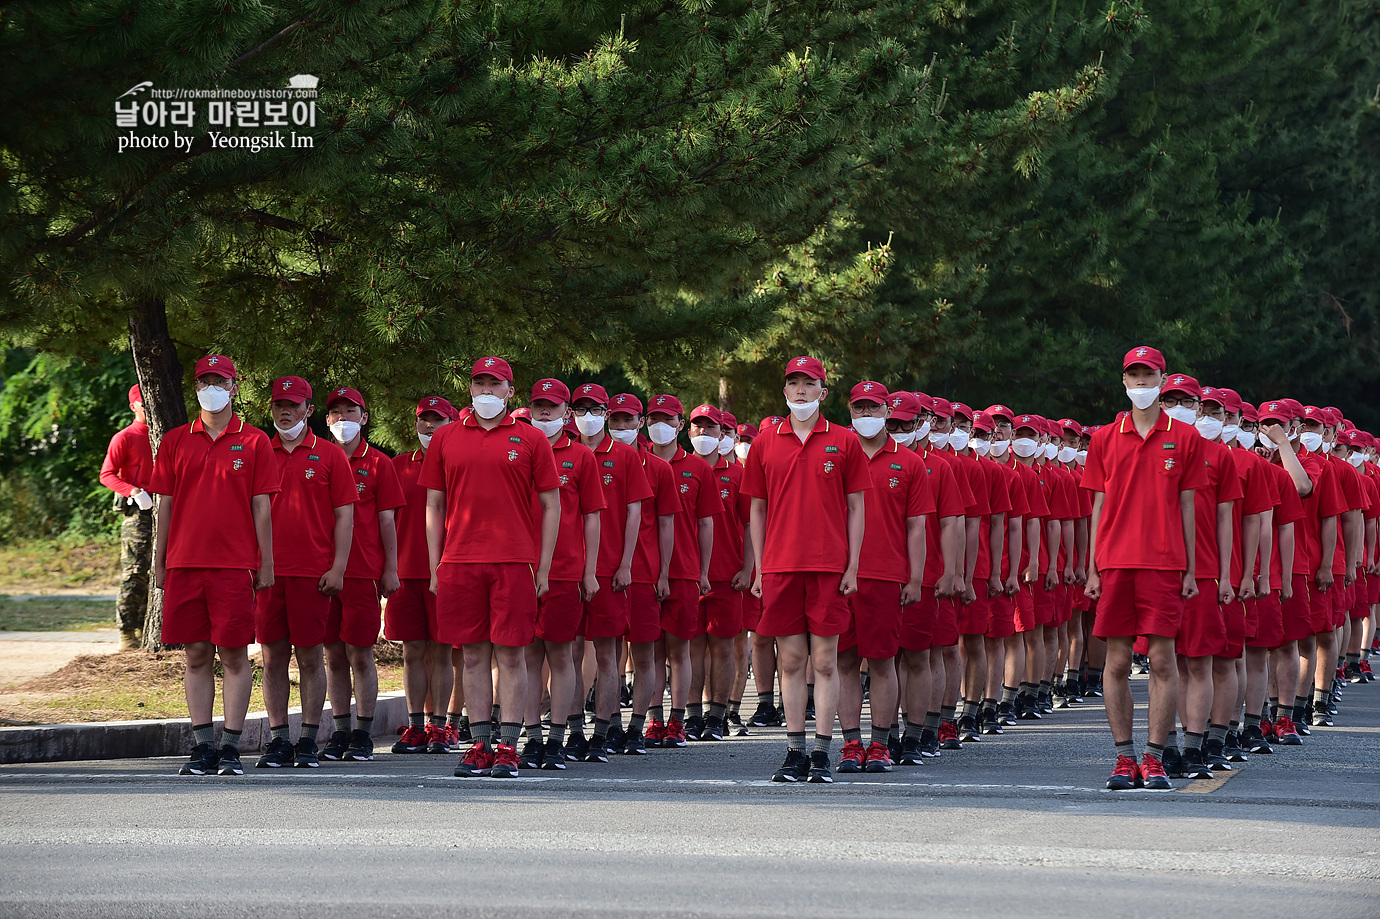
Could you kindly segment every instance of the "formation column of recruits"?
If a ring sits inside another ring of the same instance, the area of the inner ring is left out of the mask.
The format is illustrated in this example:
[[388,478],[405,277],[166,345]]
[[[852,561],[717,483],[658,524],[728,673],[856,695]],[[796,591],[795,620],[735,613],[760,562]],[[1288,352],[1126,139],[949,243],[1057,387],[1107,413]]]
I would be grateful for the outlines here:
[[[257,766],[269,768],[372,759],[380,598],[384,636],[402,644],[408,717],[394,753],[462,753],[455,775],[502,777],[702,742],[785,723],[788,750],[774,781],[827,783],[838,773],[889,772],[1103,695],[1117,755],[1107,788],[1170,788],[1169,777],[1204,778],[1333,723],[1343,684],[1369,682],[1380,579],[1377,441],[1331,409],[1283,399],[1257,405],[1167,369],[1155,348],[1128,351],[1122,376],[1131,408],[1100,428],[859,382],[849,392],[850,428],[824,419],[825,367],[809,355],[787,363],[783,391],[787,413],[748,425],[710,404],[687,410],[675,395],[607,394],[599,384],[538,380],[520,410],[511,366],[496,356],[474,362],[467,408],[427,395],[416,406],[418,449],[389,459],[366,442],[366,398],[346,385],[324,400],[332,443],[311,433],[312,386],[294,375],[273,382],[273,439],[233,414],[237,369],[227,356],[206,356],[195,367],[200,417],[163,438],[146,490],[160,497],[152,576],[164,592],[163,641],[185,645],[195,748],[182,774],[242,774],[238,748],[252,679],[245,646],[260,642],[272,736]],[[1131,671],[1138,666],[1150,674],[1149,737],[1141,757],[1132,736]],[[302,730],[295,744],[288,734],[288,662],[295,655],[301,677]],[[212,725],[215,655],[223,666],[225,726],[218,740]],[[750,666],[760,704],[745,720],[739,711]],[[329,695],[334,729],[318,751],[319,723]],[[831,756],[835,720],[844,736],[837,760]]]

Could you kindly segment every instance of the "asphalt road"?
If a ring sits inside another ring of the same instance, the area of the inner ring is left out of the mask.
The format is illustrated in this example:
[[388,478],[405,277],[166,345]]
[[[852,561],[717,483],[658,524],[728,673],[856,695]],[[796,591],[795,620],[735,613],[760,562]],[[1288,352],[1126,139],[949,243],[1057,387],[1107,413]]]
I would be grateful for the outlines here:
[[603,764],[573,765],[564,773],[525,773],[516,780],[452,778],[455,756],[381,754],[372,764],[326,763],[319,770],[249,771],[242,778],[179,778],[180,758],[0,767],[0,916],[291,917],[345,912],[362,916],[934,916],[969,915],[1162,917],[1166,915],[1374,917],[1380,897],[1380,688],[1379,684],[1348,688],[1337,728],[1317,728],[1304,746],[1260,757],[1208,782],[1175,781],[1175,792],[1107,792],[1101,789],[1114,757],[1100,705],[1084,705],[885,776],[840,777],[833,786],[778,786],[766,781],[785,751],[781,730]]

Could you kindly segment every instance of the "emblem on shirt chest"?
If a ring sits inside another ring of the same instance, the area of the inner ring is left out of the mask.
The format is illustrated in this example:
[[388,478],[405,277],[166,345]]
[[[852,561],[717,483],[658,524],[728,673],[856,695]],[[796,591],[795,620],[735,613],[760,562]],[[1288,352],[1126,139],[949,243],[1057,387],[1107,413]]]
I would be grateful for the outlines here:
[[1164,468],[1166,471],[1171,470],[1175,467],[1175,462],[1174,458],[1170,457],[1165,459],[1164,464]]
[[607,473],[603,475],[602,480],[604,485],[608,486],[612,485],[613,481],[613,475]]
[[891,477],[889,480],[889,488],[896,489],[900,484],[900,479],[896,477]]
[[241,469],[244,465],[244,461],[239,458],[235,458],[232,462],[232,469],[237,470]]
[[682,494],[688,493],[690,485],[684,482],[680,484],[679,489]]
[[730,491],[727,489],[721,489],[720,493],[721,499],[727,501],[730,497]]
[[365,491],[366,487],[366,483],[361,482],[356,484],[357,492],[361,494]]
[[518,459],[519,453],[515,450],[510,450],[507,454],[507,458],[510,462],[514,462]]
[[569,484],[569,476],[566,474],[561,474],[559,477],[559,481],[561,486],[565,486]]
[[309,480],[315,477],[315,468],[307,468],[304,473],[304,477]]
[[830,474],[835,467],[835,463],[831,460],[826,460],[823,464],[823,469],[826,474]]

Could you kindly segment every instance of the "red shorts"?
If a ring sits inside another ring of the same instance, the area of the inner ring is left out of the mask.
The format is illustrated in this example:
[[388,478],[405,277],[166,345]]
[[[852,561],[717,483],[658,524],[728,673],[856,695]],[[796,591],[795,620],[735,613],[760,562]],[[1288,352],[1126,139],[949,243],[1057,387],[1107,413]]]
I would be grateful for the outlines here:
[[928,651],[933,645],[933,630],[938,611],[934,585],[922,587],[920,601],[903,607],[899,643],[900,648],[909,651]]
[[757,632],[765,637],[780,637],[807,633],[822,637],[840,636],[848,627],[850,616],[847,600],[839,591],[840,572],[775,572],[763,574],[763,609]]
[[525,563],[443,563],[438,567],[437,616],[439,642],[455,646],[488,642],[510,647],[524,647],[533,641],[537,616],[537,600],[532,565]]
[[1016,633],[1023,633],[1031,631],[1038,625],[1035,610],[1034,589],[1031,585],[1023,584],[1014,599],[1014,628]]
[[1033,586],[1033,599],[1036,624],[1048,627],[1057,625],[1058,613],[1055,592],[1045,589],[1042,576],[1041,581]]
[[660,627],[662,631],[676,638],[688,641],[695,637],[698,624],[699,585],[697,581],[689,579],[673,579],[669,580],[670,596],[661,604],[660,619]]
[[653,643],[661,637],[661,604],[656,598],[654,584],[634,583],[628,588],[629,614],[628,628],[624,636],[630,643]]
[[1227,659],[1236,659],[1241,657],[1244,651],[1247,621],[1246,609],[1242,601],[1236,600],[1221,609],[1224,620],[1225,632],[1225,642],[1223,648],[1214,655]]
[[1109,569],[1101,572],[1102,592],[1098,602],[1093,634],[1100,638],[1148,635],[1170,637],[1177,635],[1184,610],[1184,600],[1182,596],[1182,573],[1155,569]]
[[957,644],[960,636],[959,623],[961,601],[950,598],[937,600],[936,611],[931,634],[931,647],[936,648],[950,647]]
[[1252,637],[1247,640],[1247,647],[1262,649],[1273,649],[1285,644],[1284,618],[1280,591],[1272,590],[1267,597],[1258,598],[1247,605],[1254,605],[1256,612],[1255,628]]
[[160,637],[164,644],[184,644],[209,641],[219,647],[234,648],[245,647],[254,642],[256,597],[253,585],[253,573],[245,569],[213,568],[171,568],[166,570],[164,582],[163,615]]
[[324,595],[318,590],[319,578],[295,576],[276,577],[273,587],[257,593],[255,615],[255,635],[261,644],[287,639],[295,647],[309,647],[323,643],[330,609],[330,597]]
[[1373,606],[1380,603],[1380,576],[1375,577],[1370,577],[1367,579],[1368,591],[1367,599],[1368,605]]
[[584,606],[580,596],[580,586],[578,581],[563,581],[551,580],[547,594],[538,599],[534,637],[543,641],[558,643],[572,642],[579,634],[584,615]]
[[1077,612],[1087,612],[1090,608],[1091,602],[1087,596],[1083,585],[1075,585],[1072,589],[1074,596],[1073,610]]
[[960,604],[959,611],[958,628],[960,635],[982,635],[986,633],[990,624],[990,602],[988,597],[984,596],[987,582],[983,581],[977,591],[978,595],[974,601],[966,606]]
[[1176,653],[1191,658],[1199,658],[1217,655],[1223,650],[1227,640],[1225,620],[1217,595],[1217,583],[1215,579],[1197,579],[1198,596],[1186,601],[1175,638]]
[[753,595],[749,590],[743,593],[743,627],[745,631],[756,631],[761,618],[762,606],[761,599]]
[[873,661],[894,657],[899,650],[902,615],[900,599],[901,583],[868,578],[858,578],[858,592],[847,598],[850,614],[850,625],[840,638],[839,651],[857,647],[859,656]]
[[1355,596],[1349,612],[1349,618],[1354,621],[1367,618],[1369,614],[1369,579],[1364,573],[1360,573],[1354,588]]
[[1310,589],[1309,580],[1306,575],[1294,574],[1291,580],[1293,595],[1289,600],[1281,600],[1283,634],[1281,644],[1301,640],[1313,634],[1309,621]]
[[697,615],[697,634],[706,634],[721,638],[736,637],[742,630],[743,612],[742,593],[733,589],[730,581],[711,582],[711,590],[709,594],[699,597]]
[[989,616],[989,626],[985,636],[992,639],[1001,639],[1015,635],[1015,607],[1014,598],[1004,596],[988,598]]
[[333,643],[339,641],[358,647],[372,647],[378,639],[381,620],[380,605],[376,582],[370,579],[356,578],[345,578],[343,592],[331,598],[325,633],[325,643]]
[[1243,602],[1244,618],[1244,641],[1248,641],[1254,638],[1258,629],[1259,615],[1258,600],[1254,598]]
[[1333,610],[1337,596],[1341,589],[1339,584],[1334,583],[1333,587],[1326,591],[1318,589],[1315,582],[1310,582],[1308,613],[1308,620],[1309,634],[1317,634],[1331,630],[1333,626]]
[[1356,593],[1356,583],[1349,587],[1340,586],[1345,575],[1339,575],[1337,582],[1333,589],[1336,593],[1334,600],[1332,623],[1334,629],[1343,627],[1349,615]]
[[615,592],[612,587],[612,577],[598,577],[599,589],[592,601],[583,604],[583,621],[579,632],[587,639],[623,637],[628,630],[630,610],[630,588]]
[[409,578],[400,580],[400,589],[386,599],[384,609],[384,635],[391,641],[435,641],[437,633],[436,608],[436,598],[429,588],[429,579]]

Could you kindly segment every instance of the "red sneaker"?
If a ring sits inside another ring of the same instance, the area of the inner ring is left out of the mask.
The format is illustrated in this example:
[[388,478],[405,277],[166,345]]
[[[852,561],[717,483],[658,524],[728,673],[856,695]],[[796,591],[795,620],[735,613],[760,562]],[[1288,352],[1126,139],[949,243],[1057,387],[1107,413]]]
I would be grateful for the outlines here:
[[1289,716],[1279,716],[1274,725],[1274,729],[1277,736],[1277,742],[1282,745],[1302,745],[1301,737],[1295,724]]
[[954,750],[963,749],[959,736],[956,724],[951,721],[942,721],[938,731],[938,738],[941,749]]
[[502,778],[511,778],[519,776],[520,761],[515,747],[507,744],[499,743],[495,748],[490,773],[491,777]]
[[408,725],[403,732],[401,737],[391,748],[393,753],[399,754],[417,753],[427,748],[427,734],[425,729]]
[[871,742],[865,752],[865,771],[869,773],[883,773],[892,771],[892,762],[889,749],[886,744],[878,742]]
[[426,752],[432,754],[439,754],[451,752],[446,733],[444,727],[429,723],[425,727]]
[[673,720],[666,724],[661,746],[665,748],[685,748],[688,744],[687,737],[683,722]]
[[842,774],[853,774],[862,773],[867,754],[860,741],[848,741],[842,747],[838,764],[837,771]]
[[1369,662],[1363,660],[1358,663],[1359,672],[1367,677],[1367,682],[1372,681],[1373,673]]
[[666,728],[664,723],[658,720],[653,720],[646,723],[644,731],[644,741],[647,747],[660,747],[665,736]]
[[475,742],[469,749],[456,767],[454,774],[458,777],[476,777],[489,775],[493,767],[495,759],[487,744],[482,742]]
[[1139,768],[1141,781],[1144,787],[1148,789],[1167,790],[1174,788],[1165,771],[1161,759],[1148,752],[1143,755]]
[[1260,730],[1267,741],[1277,741],[1278,737],[1273,724],[1268,718],[1262,718],[1260,725]]
[[446,724],[443,729],[445,739],[449,752],[454,752],[458,750],[460,744],[459,731],[456,725]]
[[1135,760],[1128,756],[1118,756],[1115,765],[1114,769],[1106,783],[1106,788],[1110,790],[1129,790],[1142,786],[1142,780],[1140,769]]

